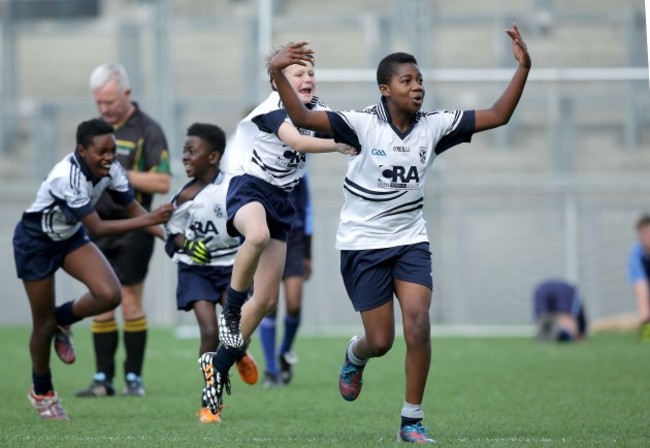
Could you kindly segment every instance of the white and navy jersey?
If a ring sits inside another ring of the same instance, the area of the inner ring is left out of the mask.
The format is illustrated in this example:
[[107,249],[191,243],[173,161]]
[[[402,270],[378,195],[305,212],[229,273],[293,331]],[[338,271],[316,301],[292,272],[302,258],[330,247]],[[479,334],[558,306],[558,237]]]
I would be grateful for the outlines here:
[[[223,166],[223,170],[235,174],[248,174],[261,179],[273,185],[290,192],[304,174],[306,154],[294,150],[281,140],[277,135],[278,130],[284,122],[291,122],[277,92],[273,91],[268,98],[258,106],[238,124],[234,138],[230,141],[225,153],[229,155],[227,163]],[[316,110],[330,110],[320,102],[317,97],[313,97],[312,101],[307,107]],[[301,135],[314,136],[315,132],[304,129],[298,129]]]
[[94,205],[105,190],[109,193],[114,201],[121,205],[126,205],[134,200],[134,190],[129,184],[126,172],[120,164],[116,162],[111,165],[108,176],[98,179],[94,179],[89,169],[77,152],[73,152],[55,165],[41,185],[37,193],[35,202],[24,212],[23,220],[28,232],[32,234],[43,234],[55,241],[61,241],[70,238],[82,225],[80,221],[88,215],[95,211]]
[[350,157],[343,189],[345,201],[341,211],[336,241],[337,250],[361,250],[394,247],[428,241],[426,226],[422,213],[424,189],[427,174],[436,156],[456,144],[470,141],[475,129],[475,111],[419,111],[411,128],[402,133],[392,125],[384,97],[379,104],[357,111],[327,112],[336,141],[354,146],[360,151],[358,155]]
[[[212,183],[208,184],[191,199],[186,201],[175,209],[173,215],[165,225],[165,229],[168,237],[178,234],[182,234],[189,240],[200,239],[207,240],[206,245],[212,257],[208,265],[213,266],[231,266],[234,262],[235,255],[240,245],[240,240],[229,236],[226,229],[227,216],[226,211],[226,196],[231,176],[221,171]],[[177,251],[173,256],[173,261],[190,265],[195,264],[187,254]],[[171,198],[170,202],[176,205],[176,199],[181,192],[195,181],[191,181],[182,188]]]

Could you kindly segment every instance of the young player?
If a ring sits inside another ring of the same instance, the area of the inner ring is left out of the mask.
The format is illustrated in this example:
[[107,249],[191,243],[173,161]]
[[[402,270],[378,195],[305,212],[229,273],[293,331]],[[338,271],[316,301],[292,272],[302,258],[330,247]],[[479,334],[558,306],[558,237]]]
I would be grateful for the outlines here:
[[[114,309],[121,301],[120,285],[113,270],[97,247],[89,239],[85,230],[98,235],[116,234],[142,228],[163,239],[163,230],[158,225],[170,218],[174,206],[166,204],[148,214],[135,200],[134,193],[120,164],[115,163],[116,144],[112,126],[101,120],[95,119],[79,123],[76,135],[76,150],[54,166],[38,190],[35,201],[24,213],[15,230],[13,241],[15,263],[18,277],[22,279],[31,306],[33,326],[30,341],[30,350],[32,362],[32,385],[28,397],[43,419],[68,420],[68,415],[62,407],[54,388],[49,364],[52,339],[56,335],[55,350],[64,363],[74,362],[75,358],[68,327],[84,318]],[[60,268],[86,285],[89,291],[77,299],[55,306],[55,272]],[[115,201],[125,208],[128,218],[119,220],[101,220],[93,205],[104,191],[109,191]]]
[[[221,344],[217,352],[205,352],[199,359],[205,382],[207,401],[212,412],[216,415],[221,404],[223,390],[230,391],[228,371],[243,349],[244,341],[248,340],[263,318],[277,305],[280,283],[286,256],[287,236],[290,229],[294,211],[288,197],[290,192],[303,175],[306,153],[331,152],[337,151],[346,154],[356,152],[350,146],[314,136],[313,132],[298,129],[292,125],[271,81],[274,92],[239,123],[231,146],[227,151],[236,151],[240,165],[228,188],[227,199],[228,231],[231,236],[240,236],[244,239],[235,259],[225,307],[219,318],[219,337]],[[326,109],[315,96],[314,64],[309,64],[290,66],[285,69],[300,102],[318,110]],[[254,291],[252,297],[246,301],[254,280]]]
[[541,282],[533,291],[533,316],[537,328],[536,339],[541,342],[567,342],[581,340],[587,336],[587,318],[583,301],[577,287],[563,280],[550,279]]
[[[200,354],[215,350],[218,344],[218,325],[215,304],[225,302],[225,291],[230,280],[234,258],[240,244],[239,239],[228,236],[226,229],[226,193],[231,176],[220,171],[220,162],[225,150],[225,134],[221,128],[213,124],[195,123],[188,128],[182,154],[182,160],[186,174],[191,180],[172,197],[171,202],[175,207],[174,213],[165,226],[167,236],[166,251],[177,265],[178,279],[176,294],[178,310],[193,310],[200,330]],[[256,363],[250,354],[245,351],[236,362],[242,380],[248,384],[255,384],[259,378]],[[202,405],[198,412],[199,421],[203,423],[221,422],[221,411],[214,415],[210,410],[201,394]]]
[[289,198],[295,210],[295,216],[288,236],[286,260],[282,277],[286,309],[286,314],[283,321],[283,333],[279,353],[276,353],[276,330],[277,308],[264,317],[260,324],[260,340],[264,355],[266,369],[263,387],[268,388],[286,385],[291,381],[293,374],[293,367],[297,362],[298,358],[293,351],[293,346],[301,321],[301,307],[303,291],[303,283],[311,277],[311,241],[313,230],[312,215],[308,177],[306,173],[301,180],[291,192]]
[[514,56],[519,65],[511,81],[499,99],[489,109],[461,111],[421,111],[425,94],[422,75],[414,57],[405,53],[391,53],[378,64],[377,77],[381,98],[378,104],[361,111],[332,112],[307,109],[296,95],[284,71],[289,66],[297,64],[311,65],[314,51],[306,47],[308,42],[293,43],[284,47],[270,62],[270,71],[289,116],[296,126],[329,135],[358,149],[360,154],[350,158],[344,185],[344,203],[337,235],[337,248],[341,250],[341,273],[353,306],[361,315],[364,332],[351,339],[339,377],[340,393],[346,401],[356,400],[361,389],[363,371],[368,359],[385,355],[393,344],[395,330],[393,295],[397,297],[401,309],[407,353],[405,362],[406,380],[405,400],[401,413],[400,440],[421,444],[434,442],[422,422],[424,416],[422,402],[431,359],[430,325],[429,314],[432,291],[432,261],[422,209],[426,176],[435,157],[456,144],[469,141],[473,133],[501,126],[508,122],[521,96],[532,63],[517,26],[505,31],[512,40]]

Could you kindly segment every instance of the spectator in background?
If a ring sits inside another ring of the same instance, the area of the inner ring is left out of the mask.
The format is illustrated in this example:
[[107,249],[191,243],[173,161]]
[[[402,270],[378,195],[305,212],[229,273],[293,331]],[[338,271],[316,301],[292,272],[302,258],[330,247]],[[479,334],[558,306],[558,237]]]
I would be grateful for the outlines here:
[[263,386],[267,388],[285,385],[291,381],[293,374],[293,365],[299,360],[293,351],[293,346],[301,321],[301,307],[303,291],[303,283],[311,277],[311,244],[313,221],[307,172],[289,194],[289,199],[295,209],[295,213],[288,239],[286,260],[282,278],[284,290],[286,314],[284,318],[284,331],[279,353],[276,353],[276,329],[277,307],[263,319],[260,325],[260,337],[265,359],[266,370]]
[[533,306],[534,318],[537,329],[536,334],[536,340],[543,342],[567,342],[585,339],[587,332],[587,320],[583,301],[577,288],[566,281],[560,280],[545,280],[536,287],[533,294]]
[[[124,67],[118,64],[105,64],[94,69],[90,76],[90,87],[98,110],[103,120],[114,127],[117,146],[117,161],[123,166],[136,193],[136,199],[145,210],[150,210],[154,194],[167,193],[170,186],[170,168],[167,141],[160,125],[140,109],[137,103],[133,101],[129,79]],[[122,290],[123,341],[126,355],[124,366],[124,396],[145,396],[145,390],[142,379],[142,373],[147,337],[147,323],[143,303],[143,288],[154,246],[153,236],[141,230],[118,236],[90,236],[104,254],[115,271],[120,282]],[[96,372],[89,387],[78,391],[76,395],[82,397],[114,396],[115,357],[119,340],[118,327],[113,310],[95,317],[92,325],[93,343],[96,360]],[[97,211],[100,217],[107,220],[122,219],[125,214],[108,195],[104,194],[97,204]]]
[[634,245],[631,250],[628,257],[628,279],[633,288],[636,298],[639,320],[639,335],[641,340],[645,342],[650,342],[650,289],[649,285],[650,271],[650,215],[644,214],[637,220],[636,229],[638,240]]

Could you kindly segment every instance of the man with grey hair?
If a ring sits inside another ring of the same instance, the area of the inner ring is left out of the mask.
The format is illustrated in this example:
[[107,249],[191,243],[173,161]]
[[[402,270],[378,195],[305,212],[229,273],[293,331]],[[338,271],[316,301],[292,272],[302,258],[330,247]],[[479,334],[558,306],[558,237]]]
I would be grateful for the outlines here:
[[[119,64],[104,64],[94,69],[90,76],[90,87],[98,110],[102,119],[114,127],[117,146],[117,160],[127,171],[129,181],[136,191],[136,200],[147,210],[151,209],[153,194],[168,193],[171,176],[167,141],[160,125],[141,110],[136,102],[132,100],[132,91],[126,70]],[[145,395],[142,379],[142,369],[146,347],[147,325],[143,304],[143,287],[154,245],[154,238],[144,231],[135,231],[126,234],[108,237],[91,237],[108,259],[120,282],[122,291],[123,338],[126,356],[124,364],[124,395],[135,396]],[[115,358],[119,338],[115,312],[111,311],[95,317],[92,325],[93,343],[96,360],[96,372],[89,387],[78,391],[76,395],[82,397],[94,397],[116,395],[113,380],[115,373]],[[109,195],[103,194],[96,206],[101,219],[122,219],[124,212],[113,201]]]

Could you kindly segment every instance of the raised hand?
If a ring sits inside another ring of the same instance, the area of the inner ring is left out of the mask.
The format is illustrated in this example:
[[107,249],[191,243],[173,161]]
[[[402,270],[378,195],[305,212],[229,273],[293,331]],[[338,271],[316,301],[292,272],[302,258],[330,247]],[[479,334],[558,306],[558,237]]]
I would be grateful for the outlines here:
[[512,27],[505,31],[512,40],[513,49],[513,53],[515,58],[519,63],[522,67],[529,68],[531,67],[531,59],[529,54],[525,43],[515,22]]
[[302,41],[300,42],[291,42],[282,48],[271,60],[269,64],[269,68],[271,72],[276,71],[280,71],[289,66],[295,64],[306,66],[306,62],[313,62],[314,56],[314,50],[305,47],[310,42],[306,41]]

